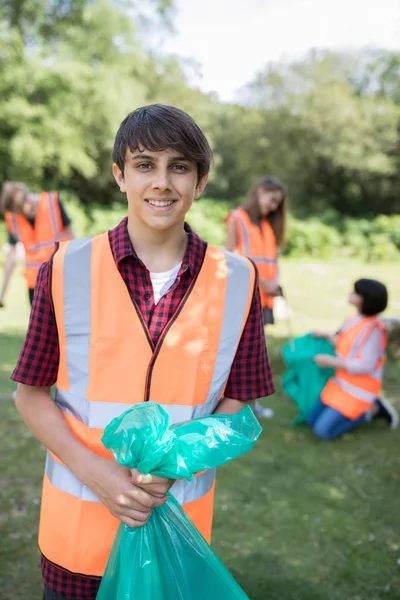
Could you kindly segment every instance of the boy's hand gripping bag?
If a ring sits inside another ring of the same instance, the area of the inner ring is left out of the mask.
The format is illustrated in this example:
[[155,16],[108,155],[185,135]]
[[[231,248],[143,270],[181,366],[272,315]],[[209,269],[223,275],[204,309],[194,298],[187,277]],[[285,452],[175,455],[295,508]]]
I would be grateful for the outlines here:
[[[142,527],[133,529],[122,523],[119,527],[96,600],[248,600],[247,596],[187,516],[172,494],[168,494],[169,498],[165,505],[154,509],[147,523]],[[190,480],[197,473],[220,466],[252,449],[261,432],[261,428],[251,408],[247,406],[235,415],[213,415],[170,426],[168,414],[156,403],[148,402],[133,407],[120,416],[112,420],[105,430],[102,440],[105,447],[110,449],[118,462],[129,468],[136,468],[143,474],[152,474],[169,478]]]

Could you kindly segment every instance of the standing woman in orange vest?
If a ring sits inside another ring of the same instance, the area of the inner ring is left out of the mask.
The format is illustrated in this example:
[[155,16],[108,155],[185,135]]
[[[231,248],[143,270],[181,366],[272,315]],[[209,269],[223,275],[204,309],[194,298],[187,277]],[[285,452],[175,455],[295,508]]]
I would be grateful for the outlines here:
[[0,293],[0,308],[2,307],[5,295],[17,259],[16,244],[21,241],[25,250],[25,267],[24,274],[28,289],[30,303],[32,303],[38,272],[41,265],[50,258],[56,247],[56,241],[74,238],[70,220],[56,192],[43,192],[39,194],[33,194],[23,183],[13,182],[6,182],[3,186],[0,201],[1,211],[4,215],[9,236],[8,240],[10,247],[5,263],[3,284]]
[[[226,249],[250,258],[256,265],[259,276],[259,285],[263,314],[264,325],[274,324],[273,306],[275,297],[281,295],[281,289],[279,281],[279,271],[277,261],[277,249],[284,246],[286,223],[286,190],[283,184],[275,177],[267,176],[257,182],[249,191],[246,199],[242,206],[232,211],[226,218],[227,226],[227,232]],[[268,418],[273,416],[271,409],[265,408],[257,401],[255,408],[256,416]]]
[[308,422],[316,436],[326,440],[336,438],[362,424],[378,418],[384,418],[393,429],[398,425],[398,416],[392,405],[380,395],[382,388],[383,366],[385,359],[386,333],[382,322],[377,315],[386,309],[388,298],[387,289],[382,283],[371,279],[360,279],[354,283],[354,290],[350,293],[349,301],[356,309],[356,315],[348,319],[335,335],[319,331],[314,332],[314,336],[329,339],[335,347],[336,356],[321,354],[315,356],[314,361],[322,368],[334,368],[335,372],[322,391],[321,397],[308,418]]
[[259,275],[259,285],[265,326],[274,323],[273,309],[274,297],[281,295],[277,257],[277,249],[284,247],[286,223],[286,190],[282,183],[276,178],[268,176],[259,181],[251,188],[243,205],[227,215],[227,232],[226,249],[251,258],[257,267]]

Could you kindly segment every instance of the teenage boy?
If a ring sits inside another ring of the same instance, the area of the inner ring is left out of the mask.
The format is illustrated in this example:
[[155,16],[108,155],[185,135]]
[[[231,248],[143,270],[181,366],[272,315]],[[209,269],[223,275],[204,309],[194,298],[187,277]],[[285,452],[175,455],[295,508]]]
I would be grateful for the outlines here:
[[[18,384],[16,407],[34,434],[48,449],[43,486],[39,536],[46,600],[94,600],[119,521],[136,528],[146,523],[153,509],[165,503],[169,488],[206,539],[210,542],[215,478],[214,472],[205,472],[190,482],[178,482],[154,476],[145,476],[119,465],[99,441],[106,423],[133,405],[150,400],[160,403],[168,412],[173,423],[213,413],[236,413],[246,404],[275,391],[266,350],[256,271],[253,264],[245,258],[209,246],[184,222],[187,211],[206,186],[212,151],[202,131],[188,114],[172,106],[152,105],[135,110],[124,119],[117,134],[113,152],[113,173],[120,190],[127,195],[128,215],[117,227],[99,236],[62,244],[40,271],[28,332],[13,378]],[[55,401],[50,394],[50,386],[56,383]],[[41,342],[34,344],[39,333]]]

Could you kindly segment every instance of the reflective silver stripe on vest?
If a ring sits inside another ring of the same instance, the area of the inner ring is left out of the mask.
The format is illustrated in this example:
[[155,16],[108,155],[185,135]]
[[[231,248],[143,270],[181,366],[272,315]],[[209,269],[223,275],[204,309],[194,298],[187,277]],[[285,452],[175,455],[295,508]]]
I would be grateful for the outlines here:
[[86,399],[89,371],[89,350],[91,295],[91,238],[83,238],[69,243],[64,258],[65,263],[64,272],[64,320],[66,339],[66,357],[71,398],[79,399],[79,404],[72,405],[72,410],[83,417],[81,420],[87,419],[87,425],[90,420],[90,404]]
[[355,358],[357,354],[361,348],[361,343],[364,337],[367,330],[370,326],[370,323],[366,323],[359,333],[354,341],[350,350],[349,357],[350,358]]
[[[66,466],[59,463],[47,451],[45,468],[45,472],[53,486],[64,492],[86,501],[99,503],[101,502],[93,492],[86,486],[82,484],[79,480]],[[180,504],[186,504],[202,497],[211,490],[215,476],[215,469],[212,469],[194,478],[190,482],[184,481],[179,481],[175,483],[171,489],[171,492]]]
[[357,324],[360,322],[361,318],[359,315],[350,318],[345,321],[342,327],[338,332],[339,333],[345,333],[355,326]]
[[252,255],[251,259],[257,264],[261,263],[268,264],[276,264],[277,262],[277,260],[275,259],[271,259],[263,257],[253,257]]
[[277,258],[267,258],[263,256],[252,256],[250,252],[250,248],[247,228],[245,223],[240,213],[236,211],[234,211],[235,216],[239,223],[240,228],[242,233],[244,250],[245,256],[250,257],[254,263],[259,264],[269,264],[273,265],[277,264]]
[[59,231],[57,225],[55,202],[51,193],[47,193],[47,200],[49,204],[50,219],[53,232],[54,239],[49,241],[39,243],[27,248],[27,252],[35,252],[43,248],[49,247],[54,245],[57,240],[57,235],[58,237]]
[[17,221],[16,217],[14,213],[11,213],[11,221],[14,228],[14,234],[18,239],[18,241],[21,241],[20,231],[19,230]]
[[52,241],[43,242],[35,245],[28,248],[28,252],[34,252],[42,248],[43,248],[56,245],[55,244],[56,240],[52,240]]
[[355,386],[337,377],[334,377],[333,380],[343,391],[363,401],[368,402],[373,402],[376,396],[376,394]]
[[56,209],[55,204],[56,200],[54,195],[50,192],[48,192],[47,197],[49,205],[49,209],[51,222],[53,230],[54,237],[56,238],[59,232],[58,225],[57,227]]
[[171,489],[171,492],[179,503],[183,505],[203,497],[211,490],[216,476],[216,469],[211,469],[198,476],[193,478],[190,482],[184,481],[179,481],[174,484]]
[[244,221],[241,215],[238,211],[234,211],[234,214],[239,223],[239,224],[241,231],[243,240],[244,252],[246,256],[250,256],[250,252],[248,234],[246,226]]
[[25,265],[28,268],[35,268],[39,269],[40,267],[43,263],[39,262],[35,262],[27,261],[26,260]]
[[[127,410],[132,408],[132,404],[128,404],[112,402],[99,402],[83,400],[81,396],[73,393],[56,390],[56,402],[59,408],[76,418],[88,426],[92,428],[104,429],[113,418],[118,417]],[[177,423],[193,419],[194,406],[182,405],[166,405],[158,403],[169,415],[171,424]],[[84,401],[87,410],[84,414],[81,407]]]
[[[377,321],[369,321],[362,329],[357,336],[351,347],[349,352],[348,357],[344,357],[339,354],[342,358],[346,358],[354,359],[362,348],[362,343],[365,337],[365,332],[369,329],[371,333],[375,327],[378,327]],[[373,372],[367,375],[376,379],[381,382],[383,378],[383,365],[379,365],[380,361],[384,356],[384,352],[382,349],[382,355],[378,360]],[[343,328],[341,332],[342,334],[346,333],[360,322],[358,316],[349,320],[348,325]]]
[[52,485],[63,491],[83,500],[87,501],[100,503],[100,501],[94,493],[87,487],[82,484],[79,480],[66,466],[59,463],[53,458],[48,451],[46,457],[45,472]]
[[222,395],[237,349],[240,339],[248,301],[251,276],[251,266],[245,259],[231,252],[224,251],[228,270],[224,312],[220,339],[211,384],[205,404],[196,407],[193,412],[193,418],[198,418],[213,413]]

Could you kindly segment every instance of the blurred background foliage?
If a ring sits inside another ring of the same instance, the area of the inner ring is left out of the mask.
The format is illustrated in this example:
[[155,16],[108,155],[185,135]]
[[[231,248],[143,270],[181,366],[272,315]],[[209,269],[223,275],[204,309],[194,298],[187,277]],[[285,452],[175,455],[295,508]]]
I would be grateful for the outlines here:
[[172,32],[174,11],[173,0],[153,0],[144,4],[129,0],[3,0],[0,4],[0,180],[21,180],[34,189],[56,189],[69,198],[80,230],[89,233],[109,227],[115,216],[124,213],[124,200],[113,182],[110,157],[117,126],[128,112],[143,104],[157,102],[174,104],[191,113],[206,132],[214,150],[214,167],[207,190],[207,198],[192,208],[192,220],[199,232],[215,243],[223,243],[223,218],[230,207],[237,205],[255,180],[266,174],[274,174],[288,185],[290,213],[287,254],[322,256],[340,252],[368,260],[390,260],[399,257],[400,168],[400,53],[371,48],[347,53],[313,50],[301,61],[271,63],[241,90],[237,104],[221,103],[214,94],[205,94],[189,85],[190,74],[196,65],[179,57],[163,54],[161,41]]

